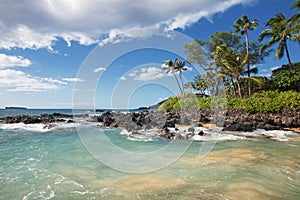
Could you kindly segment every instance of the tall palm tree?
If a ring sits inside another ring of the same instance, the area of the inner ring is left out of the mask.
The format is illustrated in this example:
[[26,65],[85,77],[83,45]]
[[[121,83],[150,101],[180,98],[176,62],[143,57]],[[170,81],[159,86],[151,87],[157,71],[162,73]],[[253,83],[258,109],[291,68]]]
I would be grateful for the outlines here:
[[243,16],[235,21],[235,23],[233,27],[235,32],[239,32],[243,35],[245,35],[246,41],[246,50],[247,66],[248,84],[248,92],[249,98],[251,95],[251,83],[250,78],[251,74],[250,70],[249,51],[249,35],[248,31],[254,30],[258,25],[258,20],[256,19],[250,21],[246,15]]
[[[232,50],[225,44],[217,47],[216,51],[213,54],[214,59],[216,63],[216,65],[221,67],[220,74],[220,75],[225,77],[229,77],[232,83],[234,78],[236,81],[236,85],[237,83],[239,97],[242,98],[240,83],[240,77],[243,73],[243,69],[244,67],[247,63],[247,56],[243,53],[238,53],[234,50]],[[234,84],[233,84],[233,88],[235,88]]]
[[259,41],[261,41],[265,38],[270,38],[268,42],[261,47],[260,52],[261,53],[268,48],[278,43],[278,45],[275,56],[276,58],[280,59],[286,54],[290,68],[292,71],[293,69],[293,64],[292,64],[288,48],[287,43],[288,40],[295,41],[300,41],[300,35],[299,31],[294,30],[295,26],[291,23],[289,21],[282,13],[278,13],[275,17],[268,20],[265,24],[266,27],[270,27],[271,28],[262,31],[259,37]]
[[[182,72],[187,70],[187,68],[185,66],[185,61],[180,61],[177,57],[174,61],[174,62],[171,60],[167,60],[165,63],[164,68],[167,69],[166,73],[172,73],[174,76],[176,80],[176,81],[181,93],[185,92],[184,91],[184,86],[183,81]],[[181,84],[180,84],[178,79],[176,75],[176,73],[178,73],[181,80]]]

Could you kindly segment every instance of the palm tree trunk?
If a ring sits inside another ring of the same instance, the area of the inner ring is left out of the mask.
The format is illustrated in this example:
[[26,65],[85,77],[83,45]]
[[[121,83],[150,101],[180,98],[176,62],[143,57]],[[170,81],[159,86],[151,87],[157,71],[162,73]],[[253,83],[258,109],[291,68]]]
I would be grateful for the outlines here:
[[284,47],[285,45],[285,49],[288,61],[290,68],[291,71],[295,70],[293,69],[293,65],[291,61],[288,49],[287,44],[285,39],[284,43],[285,43]]
[[241,90],[240,85],[238,77],[237,79],[236,83],[237,81],[238,91],[239,97],[242,98]]
[[177,77],[175,73],[173,71],[173,74],[176,80],[178,86],[180,90],[181,94],[183,94],[183,91],[181,87]]
[[250,68],[249,53],[249,39],[248,32],[247,30],[245,31],[246,37],[246,46],[247,62],[247,68],[248,72],[247,70],[248,80],[248,95],[250,98],[252,94],[251,93],[251,86],[250,75],[251,77],[250,72]]
[[234,98],[236,98],[236,90],[233,79],[231,78],[230,77],[233,89]]
[[182,72],[180,70],[180,76],[182,89],[182,92],[184,92],[184,86],[183,88],[184,84],[183,83]]

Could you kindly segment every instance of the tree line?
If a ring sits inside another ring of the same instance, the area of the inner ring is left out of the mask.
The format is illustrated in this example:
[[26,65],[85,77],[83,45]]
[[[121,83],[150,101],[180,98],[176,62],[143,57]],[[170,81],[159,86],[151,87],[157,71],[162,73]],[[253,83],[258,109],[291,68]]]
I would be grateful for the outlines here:
[[[276,15],[263,24],[265,29],[261,32],[257,41],[249,41],[249,34],[258,27],[259,23],[257,19],[251,20],[245,15],[235,21],[232,26],[233,30],[228,32],[216,32],[210,36],[210,41],[204,41],[196,39],[191,43],[184,46],[187,57],[186,61],[180,61],[178,58],[173,61],[167,59],[165,67],[167,73],[172,73],[176,79],[179,88],[182,94],[186,88],[198,91],[203,94],[208,93],[214,95],[218,93],[218,89],[221,87],[226,90],[226,95],[236,98],[251,97],[253,92],[261,90],[279,90],[283,91],[290,90],[300,91],[300,63],[293,63],[290,54],[288,46],[288,42],[300,42],[300,12],[288,18],[281,13]],[[287,56],[288,63],[277,70],[273,70],[271,78],[259,76],[252,76],[258,73],[258,69],[256,65],[263,63],[265,58],[274,53],[277,60]],[[197,64],[204,69],[205,73],[194,77],[193,81],[184,84],[182,74],[186,69],[185,62],[192,64]],[[300,0],[296,0],[290,9],[300,10]],[[245,37],[245,42],[241,42],[242,37]],[[271,47],[276,46],[275,50]]]

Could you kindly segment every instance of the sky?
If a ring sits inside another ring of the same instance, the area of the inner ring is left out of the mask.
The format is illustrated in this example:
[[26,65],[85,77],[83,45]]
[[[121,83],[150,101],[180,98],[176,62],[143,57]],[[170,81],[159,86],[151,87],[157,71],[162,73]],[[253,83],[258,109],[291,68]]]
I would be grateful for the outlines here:
[[[77,0],[2,0],[0,6],[0,107],[11,106],[22,106],[30,108],[133,108],[152,105],[179,92],[174,77],[170,74],[166,74],[162,67],[165,60],[178,58],[185,60],[184,44],[190,42],[195,38],[202,40],[209,40],[209,36],[218,31],[231,31],[235,20],[244,15],[248,16],[250,20],[258,18],[259,26],[249,33],[250,41],[256,40],[263,29],[266,21],[280,12],[289,17],[297,12],[293,10],[289,10],[294,0],[177,0],[175,4],[173,0],[91,0],[87,1]],[[273,54],[267,58],[263,64],[257,65],[260,75],[270,76],[272,69],[287,63],[287,59],[275,60]],[[194,76],[202,72],[198,65],[187,65],[188,69],[184,74],[184,81],[191,81]],[[289,46],[292,61],[299,61],[299,44],[289,42]]]

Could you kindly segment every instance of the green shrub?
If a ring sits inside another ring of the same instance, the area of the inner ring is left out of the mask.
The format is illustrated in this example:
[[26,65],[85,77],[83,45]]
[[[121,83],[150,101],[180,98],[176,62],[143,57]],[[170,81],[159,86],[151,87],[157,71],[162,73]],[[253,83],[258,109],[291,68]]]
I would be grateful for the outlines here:
[[174,109],[177,110],[199,109],[224,108],[231,108],[244,109],[248,112],[259,112],[263,113],[280,112],[284,108],[295,110],[300,109],[300,93],[295,91],[287,91],[283,92],[277,91],[264,91],[257,93],[253,94],[251,98],[246,98],[244,99],[228,97],[229,98],[208,97],[204,98],[197,98],[192,94],[185,94],[178,97],[172,97],[165,101],[159,108],[159,110],[164,110],[169,111]]
[[201,109],[210,109],[211,107],[211,97],[207,97],[205,98],[198,98],[198,108]]
[[300,93],[293,91],[280,92],[276,90],[277,91],[266,91],[258,93],[255,93],[251,98],[245,99],[246,107],[245,105],[245,110],[248,112],[260,112],[264,113],[275,112],[279,112],[284,108],[288,108],[294,110],[300,109]]
[[158,110],[160,111],[164,110],[169,111],[174,109],[178,109],[177,106],[178,105],[179,105],[178,99],[177,96],[173,96],[173,97],[168,98],[164,103],[159,106]]

